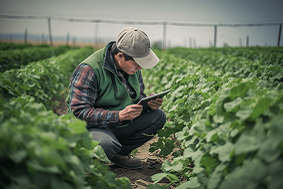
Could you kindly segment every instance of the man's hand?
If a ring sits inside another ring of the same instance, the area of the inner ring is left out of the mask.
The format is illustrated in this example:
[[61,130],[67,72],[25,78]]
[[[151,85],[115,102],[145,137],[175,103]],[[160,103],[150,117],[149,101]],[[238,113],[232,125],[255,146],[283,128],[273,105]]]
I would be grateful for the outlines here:
[[119,112],[119,120],[122,121],[128,120],[132,120],[140,115],[143,109],[143,106],[141,105],[134,104],[127,106],[127,107]]
[[[159,108],[162,104],[163,102],[163,98],[157,98],[154,100],[147,101],[149,102],[147,103],[149,107],[153,110],[155,110]],[[150,96],[156,94],[154,93],[153,93],[148,96]]]

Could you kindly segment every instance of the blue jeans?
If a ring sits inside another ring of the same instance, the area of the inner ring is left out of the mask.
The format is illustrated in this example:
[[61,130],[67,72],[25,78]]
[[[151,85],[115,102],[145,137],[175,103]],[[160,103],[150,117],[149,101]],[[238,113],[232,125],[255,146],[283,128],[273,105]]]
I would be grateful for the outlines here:
[[138,117],[134,119],[126,126],[121,126],[101,128],[89,128],[94,140],[99,141],[101,146],[104,150],[109,159],[111,159],[118,153],[122,155],[128,155],[131,151],[147,142],[149,140],[154,137],[158,130],[162,129],[166,121],[166,115],[162,110],[158,109],[157,110],[144,112]]

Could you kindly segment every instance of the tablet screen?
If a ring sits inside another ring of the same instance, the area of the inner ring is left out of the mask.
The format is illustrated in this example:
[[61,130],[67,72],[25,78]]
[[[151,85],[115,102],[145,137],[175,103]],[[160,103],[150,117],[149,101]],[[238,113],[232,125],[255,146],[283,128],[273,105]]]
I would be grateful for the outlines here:
[[164,91],[160,93],[154,95],[148,96],[140,100],[137,104],[141,104],[142,102],[143,100],[143,102],[158,98],[162,98],[164,96],[171,91],[169,90],[165,90],[167,91]]

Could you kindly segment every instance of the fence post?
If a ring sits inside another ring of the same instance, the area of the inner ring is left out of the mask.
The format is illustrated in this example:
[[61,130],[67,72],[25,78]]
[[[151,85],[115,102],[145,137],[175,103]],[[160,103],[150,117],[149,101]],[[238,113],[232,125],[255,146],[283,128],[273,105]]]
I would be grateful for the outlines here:
[[281,34],[282,24],[280,24],[279,29],[279,33],[277,46],[279,47],[280,45]]
[[165,21],[163,24],[163,50],[166,49],[166,36],[167,24]]
[[70,32],[67,33],[66,41],[66,45],[68,45],[69,42]]
[[73,46],[76,46],[76,38],[74,36],[73,41]]
[[216,47],[217,39],[217,26],[215,24],[214,29],[214,47]]
[[249,36],[247,36],[246,41],[246,46],[249,47]]
[[27,41],[27,29],[25,29],[25,35],[24,42],[26,45]]
[[96,47],[98,47],[98,30],[99,26],[98,23],[96,23],[95,28],[94,41],[95,48]]
[[48,22],[49,34],[50,46],[53,46],[52,38],[51,29],[51,20],[52,19],[48,18]]

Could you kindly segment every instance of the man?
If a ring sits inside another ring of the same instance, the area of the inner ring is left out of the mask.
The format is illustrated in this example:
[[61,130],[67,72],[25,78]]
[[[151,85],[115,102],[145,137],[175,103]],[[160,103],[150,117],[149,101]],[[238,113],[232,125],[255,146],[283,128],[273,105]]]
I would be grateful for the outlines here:
[[106,154],[111,161],[121,167],[132,169],[142,168],[142,161],[130,156],[131,151],[147,142],[164,126],[166,119],[164,112],[159,109],[163,101],[161,97],[150,101],[145,105],[138,105],[137,102],[146,96],[144,93],[144,85],[141,73],[142,68],[148,69],[153,67],[159,62],[158,58],[150,48],[150,42],[148,36],[142,31],[136,28],[128,27],[121,31],[117,38],[116,42],[111,42],[105,47],[94,53],[76,67],[71,79],[69,96],[66,101],[69,108],[69,112],[73,112],[75,116],[87,122],[87,128],[91,133],[94,140],[99,141]]

